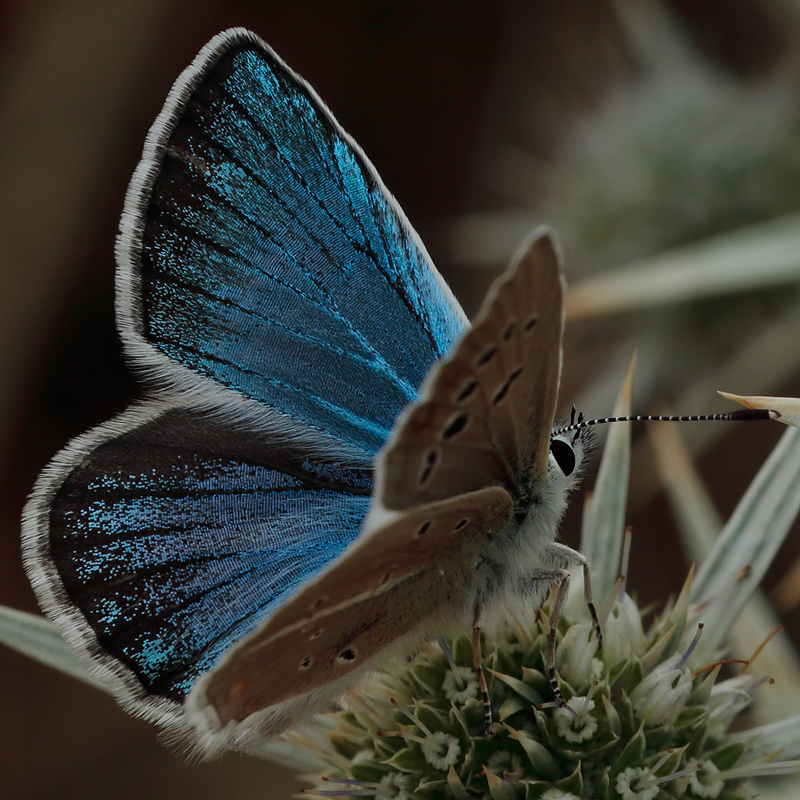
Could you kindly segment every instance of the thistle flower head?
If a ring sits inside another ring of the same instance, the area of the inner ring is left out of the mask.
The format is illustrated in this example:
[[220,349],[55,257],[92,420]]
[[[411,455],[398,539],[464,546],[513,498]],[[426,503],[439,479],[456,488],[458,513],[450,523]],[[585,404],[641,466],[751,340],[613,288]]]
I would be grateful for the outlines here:
[[[754,674],[719,680],[720,669],[690,669],[691,655],[672,648],[675,611],[671,609],[654,619],[642,636],[632,636],[622,658],[618,651],[598,650],[584,621],[564,618],[558,632],[558,673],[567,707],[547,707],[552,695],[545,672],[548,626],[546,615],[531,613],[527,620],[510,619],[483,636],[482,646],[491,699],[498,720],[489,736],[483,732],[483,706],[474,677],[470,639],[465,635],[448,642],[454,663],[434,644],[411,664],[389,667],[373,688],[347,696],[346,709],[334,715],[335,727],[315,753],[329,768],[311,796],[333,797],[420,798],[424,800],[482,798],[513,800],[520,798],[620,798],[624,800],[666,800],[670,798],[728,798],[748,775],[740,771],[728,777],[729,770],[748,763],[747,744],[728,741],[727,732],[736,715],[751,703],[762,682]],[[620,613],[609,616],[608,630],[618,625],[628,631],[633,600],[625,594]],[[694,608],[688,606],[680,621],[688,633]]]

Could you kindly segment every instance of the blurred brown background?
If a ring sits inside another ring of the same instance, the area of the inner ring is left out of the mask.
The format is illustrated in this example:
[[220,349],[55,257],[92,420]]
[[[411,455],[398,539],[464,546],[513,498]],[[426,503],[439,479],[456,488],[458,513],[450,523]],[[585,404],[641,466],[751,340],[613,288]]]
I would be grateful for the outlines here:
[[[368,154],[422,236],[435,261],[471,315],[501,264],[475,266],[453,254],[452,221],[465,215],[506,208],[509,201],[486,180],[496,154],[510,142],[545,163],[572,122],[598,104],[608,85],[633,71],[635,59],[624,42],[612,5],[604,0],[439,0],[260,1],[176,0],[7,0],[0,8],[0,603],[31,611],[37,607],[19,562],[19,516],[26,494],[40,469],[68,439],[123,409],[138,392],[124,366],[113,320],[113,244],[126,184],[137,161],[145,135],[175,77],[212,35],[234,24],[253,29],[311,83]],[[190,765],[160,744],[152,727],[129,718],[108,698],[0,647],[0,799],[60,798],[286,798],[298,787],[287,772],[255,759],[230,756],[212,764]],[[771,69],[791,45],[770,5],[750,0],[677,0],[668,4],[697,48],[713,63],[743,80]],[[681,582],[686,568],[664,499],[645,490],[632,509],[635,534],[632,581],[644,601],[662,599]],[[734,430],[705,452],[700,463],[723,515],[729,512],[781,431]],[[606,328],[595,322],[576,324],[567,342],[564,406],[579,389],[588,365],[625,324],[614,320]],[[567,522],[566,539],[574,543],[580,508],[578,503]],[[525,180],[531,198],[544,190],[534,169]],[[780,559],[788,566],[799,547],[790,541]],[[800,393],[795,376],[782,383],[783,393]],[[791,611],[784,622],[798,633],[800,617]],[[586,408],[593,415],[606,415],[608,407]]]

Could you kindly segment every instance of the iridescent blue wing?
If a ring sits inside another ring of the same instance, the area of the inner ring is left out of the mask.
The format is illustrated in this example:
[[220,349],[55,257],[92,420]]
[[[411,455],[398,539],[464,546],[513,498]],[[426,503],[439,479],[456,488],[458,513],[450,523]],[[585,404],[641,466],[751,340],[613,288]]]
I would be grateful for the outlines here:
[[143,159],[131,182],[118,248],[120,325],[127,351],[150,379],[192,391],[214,382],[205,399],[210,403],[221,385],[258,404],[263,423],[293,432],[300,444],[319,445],[322,440],[373,456],[385,441],[400,410],[411,401],[433,362],[444,355],[467,327],[463,313],[428,258],[424,248],[367,159],[305,82],[292,72],[261,40],[246,31],[232,30],[213,39],[178,82],[148,138]]
[[150,133],[129,190],[118,243],[117,316],[126,351],[156,397],[71,443],[42,474],[26,509],[23,528],[26,565],[42,606],[127,708],[164,724],[185,727],[181,701],[198,676],[312,577],[323,572],[358,535],[368,506],[373,457],[432,364],[452,346],[467,322],[401,212],[366,159],[310,89],[254,35],[234,29],[214,38],[177,82]]
[[72,442],[42,474],[26,513],[25,559],[41,603],[75,645],[88,656],[92,670],[111,685],[126,707],[162,723],[182,724],[180,705],[198,676],[210,668],[225,651],[254,628],[305,580],[318,574],[356,538],[369,503],[371,472],[302,456],[274,443],[267,435],[168,403],[151,403],[129,411]]

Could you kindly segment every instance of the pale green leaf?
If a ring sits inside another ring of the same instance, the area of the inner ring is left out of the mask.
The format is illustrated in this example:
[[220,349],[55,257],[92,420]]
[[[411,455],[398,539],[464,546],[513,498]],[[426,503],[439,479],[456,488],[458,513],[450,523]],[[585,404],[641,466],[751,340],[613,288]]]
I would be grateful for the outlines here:
[[641,309],[664,304],[685,302],[704,297],[789,283],[800,282],[800,216],[795,214],[712,238],[703,242],[652,257],[583,281],[574,285],[567,294],[567,313],[568,319]]
[[[693,563],[700,564],[706,558],[723,526],[722,520],[705,488],[679,431],[679,424],[651,424],[647,430],[656,458],[656,465],[680,533],[685,550]],[[671,412],[661,410],[666,414]]]
[[[595,485],[589,512],[587,516],[588,531],[584,531],[583,540],[588,546],[586,554],[592,564],[592,583],[596,601],[603,602],[616,582],[619,572],[624,535],[630,456],[630,425],[625,423],[611,425]],[[613,415],[625,416],[630,414],[633,377],[635,359],[632,357]]]
[[489,794],[493,800],[516,800],[518,795],[510,781],[505,780],[500,777],[484,766],[483,771],[489,786]]
[[105,691],[109,691],[105,685],[93,677],[80,662],[64,640],[57,628],[45,618],[4,606],[0,606],[0,642],[20,652],[68,675]]
[[777,413],[776,420],[794,427],[800,427],[800,399],[788,397],[760,396],[742,396],[730,393],[719,391],[720,395],[726,398],[739,403],[750,409],[756,409],[769,410]]
[[[687,552],[696,563],[702,563],[711,550],[722,527],[720,518],[693,463],[677,427],[673,425],[653,425],[649,431],[656,455],[657,464]],[[781,719],[788,714],[800,713],[800,660],[788,635],[780,630],[759,655],[756,667],[759,673],[771,676],[775,682],[774,687],[766,687],[756,694],[753,710],[758,721],[766,723]],[[734,656],[748,660],[770,632],[778,628],[779,620],[761,591],[756,590],[731,629],[732,651]],[[710,653],[704,647],[700,647],[699,659]]]
[[[696,563],[702,563],[712,549],[723,524],[675,425],[655,425],[649,430],[656,454],[657,464],[687,552]],[[753,710],[758,721],[766,723],[781,719],[788,714],[800,713],[800,660],[788,635],[780,630],[759,655],[756,667],[759,673],[771,676],[775,682],[774,687],[766,687],[756,694]],[[756,590],[731,629],[732,651],[734,656],[748,660],[770,632],[778,627],[779,619],[760,590]],[[708,650],[701,646],[698,658],[709,655]]]
[[[711,601],[702,615],[706,625],[701,646],[706,650],[720,645],[764,576],[800,508],[800,429],[790,428],[784,435],[753,481],[698,572],[692,595],[693,602]],[[740,578],[747,569],[748,575]]]

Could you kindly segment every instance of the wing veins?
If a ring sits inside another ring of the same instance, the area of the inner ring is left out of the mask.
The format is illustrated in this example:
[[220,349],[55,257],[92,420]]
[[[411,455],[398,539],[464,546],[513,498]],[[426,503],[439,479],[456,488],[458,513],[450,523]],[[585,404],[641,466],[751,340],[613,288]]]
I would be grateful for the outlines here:
[[[327,299],[337,318],[361,345],[375,356],[376,362],[399,381],[403,380],[397,375],[392,367],[359,329],[352,324],[346,315],[342,314],[336,302],[329,292],[301,263],[275,236],[256,220],[249,216],[216,188],[209,184],[203,184],[204,190],[215,197],[218,202],[243,221],[254,228],[268,241],[272,242],[301,273],[307,276]],[[312,235],[296,215],[284,207],[284,211],[315,241],[331,266],[336,270],[342,272],[326,245]],[[269,194],[275,197],[282,206],[283,202],[247,167],[232,156],[227,148],[214,140],[208,139],[223,152]],[[395,285],[390,282],[389,285],[418,322],[426,337],[432,341],[431,334],[418,316],[410,307]],[[403,381],[408,388],[403,390],[410,401],[416,393],[411,386]],[[379,273],[384,274],[377,263],[373,262]]]
[[[139,613],[135,619],[126,619],[124,624],[115,627],[113,631],[107,631],[103,636],[117,636],[139,626],[144,621],[144,628],[153,629],[160,627],[155,624],[160,620],[181,612],[198,603],[205,597],[250,575],[254,572],[265,569],[266,565],[262,563],[248,568],[234,575],[188,595],[179,602],[174,603],[166,608],[161,612],[144,615]],[[276,600],[274,596],[259,605],[253,611],[240,618],[212,640],[216,641],[241,622],[253,616]],[[141,599],[125,607],[125,613],[139,606],[145,599]],[[200,655],[207,648],[205,647],[195,655]],[[286,575],[286,569],[281,574]],[[192,663],[191,660],[184,663]]]
[[[360,416],[303,389],[298,388],[271,376],[267,376],[252,369],[244,367],[228,360],[196,348],[165,337],[158,341],[171,345],[176,349],[184,351],[243,373],[257,377],[279,388],[302,395],[306,399],[311,400],[324,409],[335,414],[348,423],[355,424],[385,440],[388,434],[386,429]],[[260,401],[256,401],[278,412],[291,417],[288,413]],[[327,433],[326,429],[305,422],[310,427]],[[214,378],[222,385],[227,385],[220,379]]]
[[[269,280],[292,292],[325,312],[330,312],[330,307],[292,284],[267,271],[259,264],[248,260],[226,246],[214,241],[200,230],[175,217],[171,216],[164,209],[156,208],[156,213],[152,214],[152,218],[158,220],[159,224],[192,236],[200,241],[208,248],[217,252],[229,260],[238,262],[242,265],[252,269],[259,273]],[[316,282],[313,276],[309,272],[309,277],[315,285],[327,297],[327,290]],[[284,252],[283,248],[273,239],[273,243]],[[299,267],[299,262],[294,261]]]
[[[257,549],[235,552],[207,554],[200,553],[183,559],[171,558],[139,568],[135,572],[106,579],[99,575],[94,579],[85,580],[81,587],[90,590],[99,586],[106,587],[119,587],[141,578],[149,578],[180,569],[190,570],[196,567],[201,568],[210,563],[218,564],[240,560],[251,561],[260,558],[259,564],[252,564],[236,575],[208,587],[209,592],[221,587],[231,580],[236,580],[238,576],[246,575],[256,570],[269,567],[269,563],[264,559],[273,559],[281,548],[275,547],[262,547]],[[202,592],[189,598],[202,597]],[[282,548],[285,554],[292,548]]]
[[[167,273],[159,273],[157,280],[183,287],[208,299],[215,301],[221,306],[239,311],[245,315],[285,332],[320,349],[334,353],[348,360],[358,363],[381,375],[387,375],[392,383],[408,400],[412,400],[416,393],[409,383],[401,378],[392,370],[386,369],[382,370],[381,367],[387,368],[389,364],[360,356],[356,353],[308,334],[279,320],[268,317],[259,312],[245,307],[233,299],[223,297],[188,281]],[[341,319],[341,314],[335,313],[335,319]],[[370,350],[377,355],[377,350]]]
[[[205,496],[224,496],[228,497],[257,495],[262,494],[277,494],[300,491],[310,487],[301,485],[297,486],[282,486],[274,488],[261,488],[250,490],[246,490],[231,488],[210,489],[164,490],[125,490],[124,499],[133,501],[151,498],[158,499],[171,499],[178,500],[199,498]],[[99,502],[105,499],[113,499],[123,496],[118,490],[103,489],[99,490],[91,490],[91,502]]]
[[[377,254],[369,243],[370,239],[361,221],[358,217],[339,173],[339,180],[329,169],[330,159],[324,156],[315,146],[313,133],[304,114],[300,114],[300,121],[307,134],[306,139],[317,152],[323,169],[342,193],[349,207],[354,221],[364,237],[366,244],[359,244],[342,228],[341,224],[331,213],[323,201],[315,194],[302,176],[291,164],[268,132],[235,97],[231,97],[232,102],[248,120],[255,130],[259,131],[265,142],[273,145],[277,157],[295,178],[299,186],[305,190],[357,251],[367,256],[375,268],[399,298],[425,335],[431,345],[433,352],[440,353],[432,333],[414,305],[410,303],[408,297],[401,289],[400,283],[393,280],[383,267]],[[334,135],[352,154],[363,176],[365,166],[347,141],[341,138],[334,128]],[[370,181],[363,181],[370,199],[373,187],[381,191],[367,169]],[[320,119],[325,119],[310,99],[306,98]],[[393,261],[384,247],[384,256],[388,262]],[[382,226],[376,223],[376,229],[382,233]],[[299,87],[294,83],[291,88],[296,91]],[[227,150],[223,145],[213,142],[222,149]],[[240,164],[249,174],[249,169]],[[390,210],[394,213],[394,209],[389,205]]]

